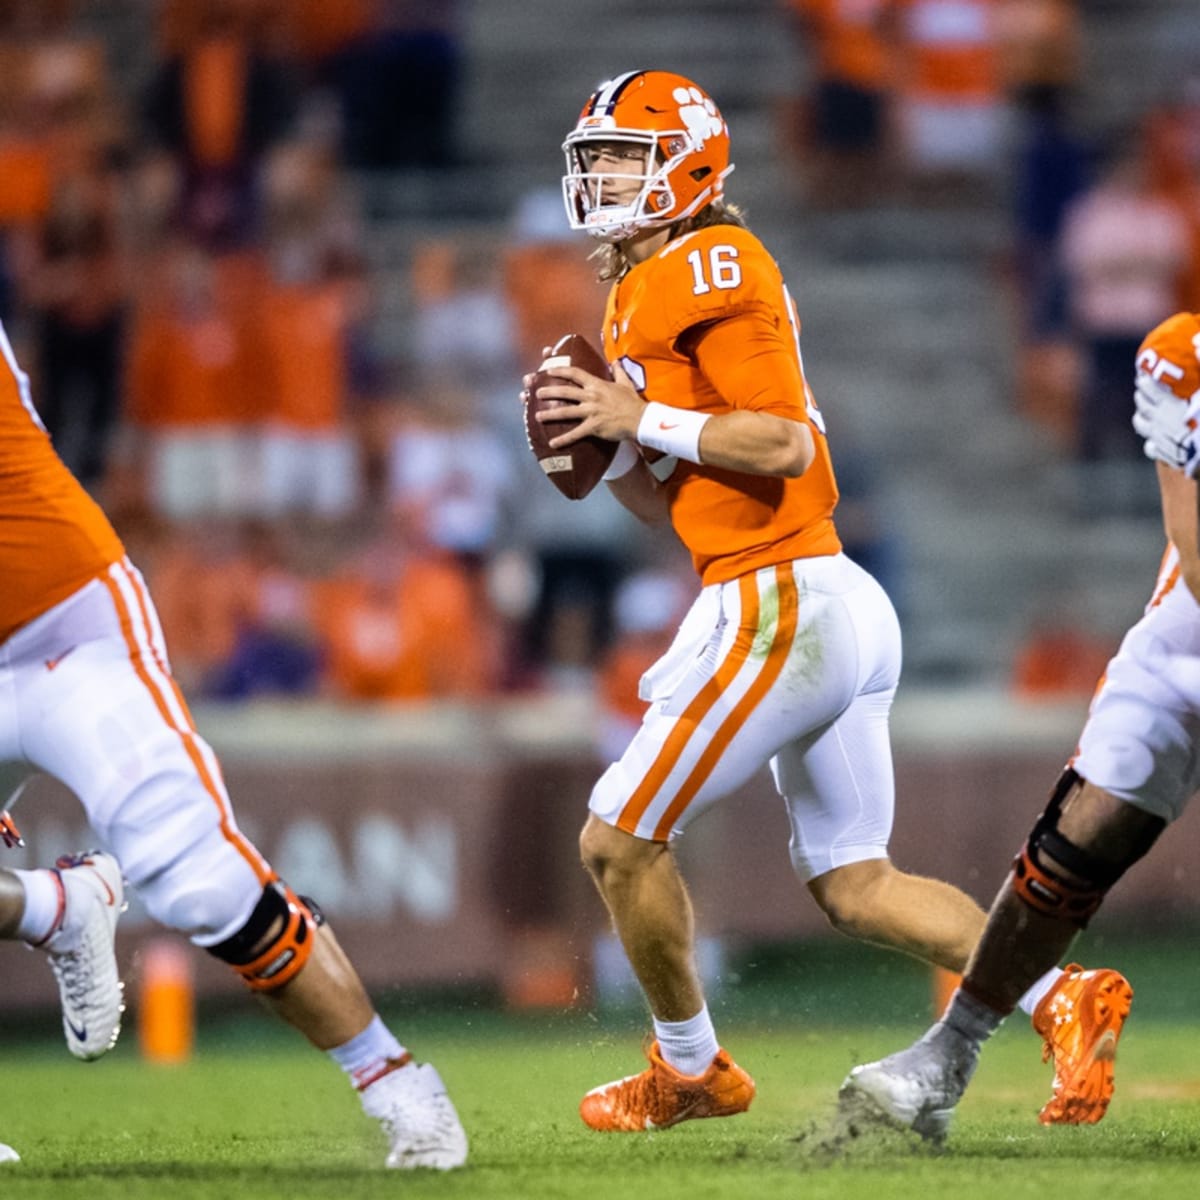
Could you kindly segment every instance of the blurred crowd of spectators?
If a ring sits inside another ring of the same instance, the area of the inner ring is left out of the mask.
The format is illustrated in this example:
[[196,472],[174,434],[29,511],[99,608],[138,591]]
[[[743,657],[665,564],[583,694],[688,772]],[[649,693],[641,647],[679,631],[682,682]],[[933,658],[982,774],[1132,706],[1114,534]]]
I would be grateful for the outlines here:
[[[1088,91],[1098,86],[1086,77],[1082,0],[785,0],[811,65],[811,84],[789,115],[787,125],[811,203],[841,207],[906,197],[919,203],[984,198],[1010,206],[1012,240],[1004,266],[1019,335],[1019,401],[1025,412],[1051,429],[1071,457],[1084,466],[1119,466],[1141,455],[1129,426],[1129,375],[1143,333],[1177,309],[1200,309],[1200,77],[1174,85],[1165,79],[1157,101],[1122,130],[1097,132],[1085,108]],[[1121,471],[1097,472],[1115,509],[1137,499],[1123,494]]]
[[[1158,513],[1157,489],[1130,424],[1133,363],[1144,334],[1176,310],[1200,311],[1200,77],[1163,75],[1154,89],[1123,85],[1152,101],[1127,106],[1123,125],[1105,128],[1088,103],[1111,95],[1121,81],[1104,77],[1097,30],[1085,28],[1084,0],[781,0],[790,11],[808,66],[809,83],[784,115],[805,200],[819,208],[842,210],[884,204],[981,206],[1006,213],[1009,236],[1004,254],[984,267],[1012,302],[1014,409],[1048,432],[1072,478],[1080,518],[1149,517]],[[1036,618],[1014,660],[1013,683],[1027,697],[1089,693],[1113,648],[1108,637],[1088,631],[1078,612],[1060,605]],[[1139,20],[1166,33],[1172,17],[1167,5],[1147,5]],[[1200,27],[1182,5],[1176,33],[1200,50]]]
[[[454,0],[163,0],[138,52],[139,71],[124,79],[94,19],[71,0],[0,0],[0,310],[61,455],[109,510],[156,591],[179,677],[193,696],[331,695],[350,700],[476,697],[512,689],[600,684],[615,729],[631,715],[617,701],[668,634],[696,583],[671,539],[647,536],[603,491],[570,508],[541,480],[516,415],[516,380],[563,331],[598,331],[604,294],[553,190],[528,192],[503,228],[415,240],[405,275],[405,356],[384,360],[372,335],[379,295],[357,183],[372,172],[454,167],[463,69],[461,17]],[[1078,0],[782,0],[812,65],[812,84],[783,125],[811,206],[1008,200],[1014,234],[1002,281],[1013,294],[1020,342],[1020,403],[1082,463],[1137,455],[1127,424],[1129,364],[1140,335],[1174,308],[1200,308],[1200,91],[1181,90],[1103,158],[1080,131],[1081,20]],[[897,565],[846,460],[843,523],[853,552],[892,585]]]
[[1013,125],[1038,92],[1070,88],[1080,66],[1080,23],[1077,0],[781,0],[790,11],[810,66],[811,85],[789,116],[790,137],[805,164],[811,199],[818,204],[854,205],[904,192],[921,201],[976,192],[994,184],[1008,169],[1007,153]]
[[[68,0],[0,0],[0,313],[31,376],[39,407],[63,458],[106,507],[153,587],[180,681],[193,698],[327,694],[347,701],[475,698],[518,687],[591,685],[619,647],[617,590],[640,563],[624,516],[605,495],[573,512],[541,478],[524,444],[516,398],[519,376],[562,331],[598,331],[604,297],[554,195],[531,193],[512,216],[511,237],[502,245],[460,237],[421,241],[411,261],[411,351],[403,362],[381,360],[369,332],[376,296],[354,182],[360,172],[452,166],[461,53],[453,5],[443,0],[166,0],[137,87],[117,78],[106,44]],[[634,621],[637,638],[679,615],[674,607]]]

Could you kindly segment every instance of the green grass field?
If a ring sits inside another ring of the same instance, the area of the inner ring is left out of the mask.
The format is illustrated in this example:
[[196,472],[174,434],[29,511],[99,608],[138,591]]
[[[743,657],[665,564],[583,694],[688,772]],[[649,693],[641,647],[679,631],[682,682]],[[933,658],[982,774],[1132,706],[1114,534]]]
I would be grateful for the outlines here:
[[248,1003],[238,1015],[207,1013],[193,1061],[181,1067],[149,1067],[140,1061],[133,1035],[100,1063],[79,1065],[50,1036],[51,1014],[30,1030],[6,1030],[0,1046],[0,1139],[17,1147],[24,1161],[0,1168],[0,1198],[316,1197],[581,1198],[807,1197],[812,1199],[958,1196],[978,1200],[1056,1194],[1153,1197],[1191,1194],[1200,1160],[1200,1065],[1195,1052],[1195,958],[1181,975],[1176,955],[1131,943],[1089,948],[1087,961],[1107,959],[1129,972],[1138,993],[1118,1059],[1118,1091],[1107,1119],[1098,1127],[1042,1129],[1034,1119],[1051,1082],[1035,1035],[1016,1016],[993,1041],[942,1154],[893,1132],[831,1147],[833,1099],[838,1083],[852,1064],[907,1044],[929,1020],[925,975],[919,968],[882,953],[824,945],[749,959],[738,967],[739,983],[714,1004],[722,1040],[757,1079],[760,1092],[751,1113],[730,1120],[697,1122],[649,1136],[595,1135],[580,1125],[577,1097],[594,1084],[637,1069],[643,1024],[636,1011],[507,1016],[481,998],[391,998],[385,1015],[419,1056],[434,1059],[450,1087],[473,1142],[470,1165],[450,1174],[385,1172],[381,1134],[363,1118],[341,1073]]

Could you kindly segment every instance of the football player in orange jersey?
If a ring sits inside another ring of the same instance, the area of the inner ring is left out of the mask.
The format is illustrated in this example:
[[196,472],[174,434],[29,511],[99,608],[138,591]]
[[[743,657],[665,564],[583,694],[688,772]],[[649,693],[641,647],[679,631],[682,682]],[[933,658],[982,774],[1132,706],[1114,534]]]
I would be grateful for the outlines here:
[[[355,971],[314,903],[290,890],[237,827],[214,752],[199,735],[171,673],[153,601],[111,524],[54,453],[6,334],[0,324],[0,619],[0,761],[53,775],[77,794],[102,850],[61,858],[52,870],[0,870],[0,937],[21,940],[46,952],[59,983],[67,1047],[82,1060],[100,1057],[116,1042],[123,1006],[113,942],[127,878],[152,916],[230,965],[275,1011],[339,1064],[358,1090],[364,1110],[380,1121],[389,1139],[388,1166],[452,1168],[465,1162],[468,1140],[433,1066],[417,1063],[380,1020]],[[10,844],[17,836],[6,812],[0,818],[0,835]]]
[[[1134,426],[1156,464],[1167,547],[1151,598],[1141,618],[1129,629],[1097,688],[1077,748],[1046,809],[996,897],[961,986],[945,1014],[916,1044],[880,1061],[856,1067],[841,1088],[846,1104],[869,1107],[931,1138],[941,1137],[972,1075],[982,1045],[1013,1008],[1023,988],[1060,957],[1124,872],[1148,851],[1167,824],[1179,817],[1200,784],[1200,555],[1196,475],[1200,454],[1200,315],[1184,311],[1159,324],[1144,339],[1136,359]],[[1098,1120],[1112,1095],[1112,1056],[1129,1003],[1129,993],[1107,973],[1073,970],[1073,983],[1045,1013],[1068,1069],[1052,1102],[1067,1120]]]
[[[661,71],[634,71],[605,82],[588,100],[566,143],[564,195],[570,223],[601,241],[602,276],[612,281],[603,332],[612,383],[571,367],[540,396],[569,402],[579,424],[554,440],[561,447],[590,434],[621,442],[606,478],[618,499],[645,521],[668,520],[691,553],[703,587],[669,651],[641,680],[647,715],[624,755],[606,771],[592,792],[580,846],[651,1008],[655,1035],[645,1072],[589,1091],[581,1105],[583,1120],[594,1129],[635,1131],[746,1110],[755,1084],[718,1044],[694,963],[692,906],[668,844],[696,817],[768,764],[789,816],[793,866],[836,929],[960,972],[984,924],[983,910],[954,886],[900,872],[888,859],[894,792],[888,721],[901,666],[900,631],[893,607],[877,581],[842,554],[833,516],[838,495],[822,417],[802,370],[797,313],[774,261],[722,194],[730,164],[728,129],[713,99],[689,79]],[[1029,1010],[1067,977],[1051,965],[1023,999]]]

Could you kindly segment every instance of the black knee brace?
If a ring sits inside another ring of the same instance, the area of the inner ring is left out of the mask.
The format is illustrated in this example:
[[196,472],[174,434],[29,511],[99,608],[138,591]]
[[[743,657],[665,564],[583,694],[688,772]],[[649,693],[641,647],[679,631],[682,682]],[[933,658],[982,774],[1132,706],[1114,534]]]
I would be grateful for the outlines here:
[[1131,845],[1120,862],[1104,859],[1070,841],[1057,829],[1063,803],[1082,779],[1072,768],[1067,768],[1059,780],[1046,807],[1013,864],[1013,887],[1017,896],[1037,912],[1066,919],[1083,929],[1101,905],[1106,894],[1130,866],[1146,853],[1166,822],[1149,827],[1138,843]]
[[273,991],[292,979],[303,967],[312,949],[315,929],[324,923],[324,916],[314,902],[306,897],[299,897],[279,879],[265,885],[262,896],[242,929],[221,943],[207,948],[208,952],[231,965],[253,990]]

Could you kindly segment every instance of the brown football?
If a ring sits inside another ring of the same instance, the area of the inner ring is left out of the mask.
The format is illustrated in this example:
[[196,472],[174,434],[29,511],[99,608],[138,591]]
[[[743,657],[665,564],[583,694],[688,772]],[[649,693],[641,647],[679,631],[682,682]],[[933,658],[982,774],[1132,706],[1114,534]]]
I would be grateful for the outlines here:
[[595,488],[615,456],[618,442],[592,436],[562,448],[551,448],[549,440],[570,429],[576,421],[568,420],[543,423],[535,419],[535,413],[563,406],[564,402],[557,399],[537,399],[538,389],[555,381],[553,365],[572,365],[604,379],[612,379],[612,374],[602,355],[580,334],[568,334],[559,340],[533,377],[524,406],[524,418],[528,444],[546,476],[567,499],[577,500],[585,497]]

